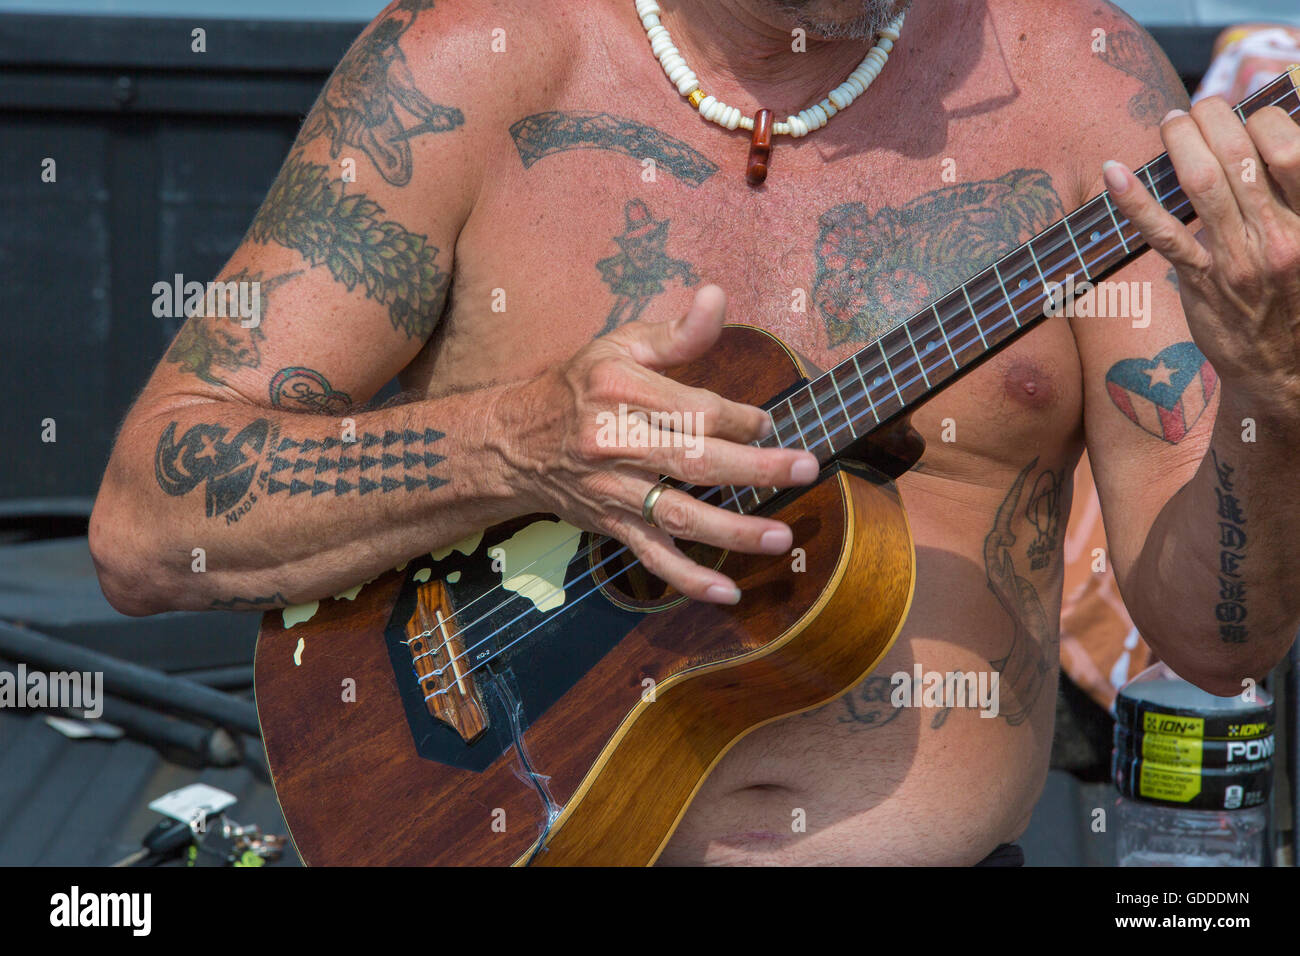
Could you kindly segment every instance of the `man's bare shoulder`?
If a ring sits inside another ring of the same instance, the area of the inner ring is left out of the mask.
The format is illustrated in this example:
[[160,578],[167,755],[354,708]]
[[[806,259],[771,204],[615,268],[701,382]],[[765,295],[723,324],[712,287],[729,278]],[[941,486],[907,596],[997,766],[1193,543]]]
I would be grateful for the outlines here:
[[577,5],[544,0],[395,0],[367,29],[373,31],[393,14],[415,17],[401,45],[415,75],[437,83],[454,84],[479,110],[501,115],[555,96],[571,79],[579,59],[584,29],[583,22],[607,4]]
[[1189,107],[1185,88],[1165,53],[1147,31],[1116,5],[1105,0],[1043,0],[1030,4],[999,0],[990,9],[1001,44],[1014,48],[1022,88],[1031,96],[1041,117],[1046,141],[1059,151],[1075,182],[1062,184],[1079,201],[1100,190],[1100,163],[1109,157],[1134,165],[1146,162],[1164,150],[1159,133],[1160,122],[1170,110]]

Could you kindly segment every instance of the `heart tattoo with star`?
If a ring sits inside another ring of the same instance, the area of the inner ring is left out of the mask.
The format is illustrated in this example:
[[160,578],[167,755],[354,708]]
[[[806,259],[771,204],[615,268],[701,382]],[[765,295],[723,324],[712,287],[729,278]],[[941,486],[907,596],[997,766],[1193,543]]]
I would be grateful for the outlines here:
[[1112,366],[1106,377],[1106,388],[1113,402],[1126,417],[1150,434],[1170,444],[1177,444],[1188,435],[1209,405],[1217,386],[1217,375],[1209,362],[1192,341],[1167,346],[1152,359],[1127,358]]

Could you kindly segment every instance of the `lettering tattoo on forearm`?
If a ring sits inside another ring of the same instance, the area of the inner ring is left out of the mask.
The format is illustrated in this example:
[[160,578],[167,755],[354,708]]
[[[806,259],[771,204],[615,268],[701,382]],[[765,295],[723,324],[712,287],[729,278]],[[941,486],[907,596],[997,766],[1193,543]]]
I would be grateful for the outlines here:
[[312,266],[327,265],[333,277],[350,291],[361,285],[366,297],[388,306],[392,327],[415,339],[428,339],[441,315],[450,277],[438,264],[439,249],[393,220],[383,218],[384,208],[361,192],[346,194],[343,182],[331,181],[328,167],[308,162],[295,154],[286,161],[249,229],[249,239],[260,244],[274,243],[299,252]]
[[1209,405],[1217,387],[1217,374],[1209,362],[1192,341],[1173,344],[1162,350],[1153,359],[1135,358],[1123,359],[1112,366],[1106,375],[1106,389],[1113,403],[1131,421],[1150,434],[1170,444],[1178,444],[1191,432]]
[[[1036,457],[1021,471],[998,509],[993,527],[984,542],[984,558],[989,588],[1012,620],[1013,630],[1011,645],[1004,656],[989,663],[1001,674],[1000,688],[1005,694],[1000,703],[1000,714],[1012,726],[1020,724],[1028,717],[1044,686],[1050,682],[1059,638],[1058,621],[1047,614],[1038,591],[1029,580],[1017,572],[1012,553],[1017,537],[1013,530],[1013,522],[1020,518],[1020,503],[1025,483],[1039,463]],[[1039,475],[1026,515],[1038,527],[1060,528],[1064,522],[1063,510],[1071,492],[1064,470],[1054,474],[1049,470]],[[1030,547],[1031,567],[1037,569],[1043,566],[1031,559],[1047,555],[1044,549]],[[1053,489],[1049,497],[1040,492],[1043,488]],[[1060,552],[1058,542],[1051,550],[1052,555]]]
[[913,315],[1061,217],[1063,208],[1047,172],[1020,168],[993,180],[950,186],[920,196],[898,207],[882,207],[873,214],[864,202],[837,205],[820,216],[812,295],[825,323],[830,348],[854,341],[870,342],[901,321]]
[[[1143,84],[1143,88],[1129,100],[1128,109],[1133,118],[1149,127],[1158,126],[1165,115],[1175,108],[1188,109],[1189,99],[1181,81],[1151,38],[1138,30],[1121,29],[1107,32],[1104,49],[1099,55],[1104,63],[1129,75]],[[1131,18],[1113,4],[1108,4],[1118,15],[1131,22]]]
[[270,313],[271,292],[302,272],[298,271],[281,274],[264,279],[261,272],[253,273],[242,269],[219,281],[228,287],[240,283],[258,283],[259,314],[255,325],[244,327],[244,320],[236,310],[228,310],[227,317],[199,315],[191,315],[181,328],[166,355],[166,360],[181,365],[180,372],[193,374],[205,382],[218,385],[226,384],[217,370],[232,372],[241,368],[258,368],[261,362],[260,345],[265,339],[265,323]]
[[[333,73],[308,116],[299,137],[300,145],[328,134],[331,158],[338,159],[344,146],[362,150],[390,185],[402,187],[412,179],[413,163],[409,139],[422,134],[448,132],[465,124],[461,110],[433,103],[417,87],[399,42],[422,11],[434,9],[433,0],[402,0],[382,15],[346,54]],[[405,127],[399,116],[399,105],[418,122]]]
[[529,168],[543,157],[570,150],[589,149],[619,152],[638,161],[653,160],[656,169],[666,171],[688,187],[696,188],[717,172],[718,166],[685,142],[643,123],[606,113],[585,111],[553,111],[530,115],[512,124],[510,132],[525,168]]
[[1246,597],[1246,587],[1240,571],[1247,547],[1246,522],[1242,503],[1234,493],[1234,468],[1218,459],[1216,451],[1211,447],[1210,453],[1216,477],[1215,491],[1217,502],[1219,557],[1218,598],[1215,613],[1221,640],[1226,643],[1242,644],[1248,640]]
[[357,433],[350,442],[336,437],[298,439],[281,436],[279,427],[265,419],[255,419],[227,441],[228,427],[217,424],[195,424],[176,440],[177,421],[169,424],[160,437],[155,456],[155,477],[162,491],[180,498],[203,484],[206,517],[223,517],[227,525],[237,522],[264,496],[307,497],[382,494],[399,491],[434,490],[448,482],[434,470],[445,459],[430,448],[446,435],[432,428]]
[[624,210],[624,231],[613,240],[619,247],[619,252],[596,263],[596,268],[617,298],[599,335],[605,334],[626,323],[637,320],[653,297],[665,290],[664,282],[677,279],[687,286],[695,286],[700,280],[690,263],[670,256],[666,248],[670,220],[656,220],[643,200],[633,199],[626,203]]

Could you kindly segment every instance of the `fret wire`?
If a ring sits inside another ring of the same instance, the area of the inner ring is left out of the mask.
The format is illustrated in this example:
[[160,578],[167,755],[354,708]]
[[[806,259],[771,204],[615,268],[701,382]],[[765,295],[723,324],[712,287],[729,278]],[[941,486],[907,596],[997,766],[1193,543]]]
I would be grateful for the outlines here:
[[863,375],[858,362],[858,353],[854,353],[852,357],[853,363],[859,379],[861,383],[871,411],[879,425],[880,419],[873,400],[871,396],[870,388],[867,384],[865,377]]
[[1111,219],[1115,227],[1116,234],[1119,238],[1127,256],[1130,251],[1114,209],[1109,199],[1109,191],[1102,194]]
[[946,346],[950,354],[955,370],[960,370],[960,365],[957,360],[950,341],[941,321],[940,314],[937,309],[937,301],[931,304],[931,309],[935,315],[936,323]]
[[1032,241],[1025,243],[1025,248],[1028,250],[1043,287],[1044,296],[1050,299],[1050,293],[1049,286],[1044,275],[1040,264],[1033,248]]
[[832,368],[829,373],[832,384],[847,423],[850,429],[851,435],[855,441],[858,437],[851,418],[837,382],[834,369]]
[[1165,203],[1159,199],[1160,193],[1159,189],[1155,184],[1150,171],[1151,164],[1148,164],[1141,169],[1145,174],[1153,195],[1163,208]]
[[1018,312],[1008,293],[996,262],[992,268],[1004,298],[1009,306],[1011,313],[1011,317],[1018,330],[1021,325],[1018,318]]
[[911,334],[908,322],[904,322],[903,326],[906,333],[913,352],[917,360],[919,369],[926,386],[927,390],[931,387],[926,371],[919,352],[916,347],[915,342]]
[[884,360],[885,368],[896,393],[902,406],[906,407],[906,402],[899,389],[887,356],[884,349],[881,339],[877,338],[876,344]]
[[809,450],[804,436],[803,427],[794,408],[790,398],[787,398],[785,402],[791,410],[792,420],[801,444],[806,452]]
[[1067,234],[1073,247],[1077,258],[1083,270],[1085,277],[1088,282],[1092,281],[1091,275],[1080,251],[1069,223],[1069,215],[1061,221],[1064,223]]
[[826,438],[829,449],[833,455],[836,450],[833,442],[831,438],[821,411],[815,389],[814,384],[812,383],[806,388],[811,397],[813,406],[816,411],[821,427]]
[[971,314],[975,329],[985,350],[989,347],[987,342],[965,285],[963,283],[961,290],[966,300],[967,306]]

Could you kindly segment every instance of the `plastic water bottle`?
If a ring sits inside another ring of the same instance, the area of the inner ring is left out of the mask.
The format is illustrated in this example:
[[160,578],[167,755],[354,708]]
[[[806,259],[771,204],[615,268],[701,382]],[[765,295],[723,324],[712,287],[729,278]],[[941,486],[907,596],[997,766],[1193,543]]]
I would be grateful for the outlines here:
[[1214,696],[1179,678],[1164,664],[1155,664],[1121,688],[1115,704],[1116,723],[1111,771],[1119,795],[1116,802],[1117,859],[1120,866],[1259,866],[1263,858],[1274,754],[1274,704],[1262,687],[1228,698]]

